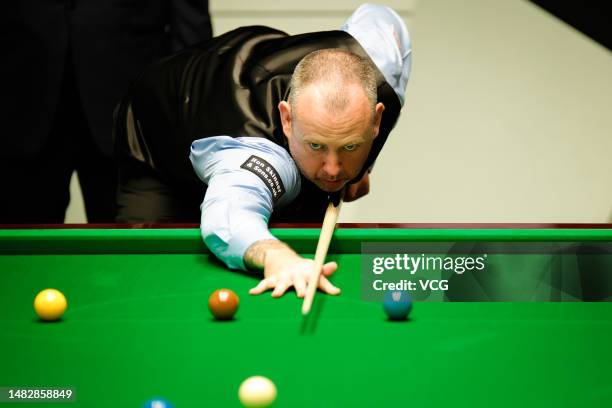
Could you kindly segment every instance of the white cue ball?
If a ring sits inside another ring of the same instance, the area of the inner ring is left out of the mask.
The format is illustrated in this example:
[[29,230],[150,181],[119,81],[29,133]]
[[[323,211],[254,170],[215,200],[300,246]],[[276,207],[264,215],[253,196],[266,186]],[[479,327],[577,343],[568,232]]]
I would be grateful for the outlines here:
[[269,407],[275,400],[277,395],[277,390],[275,384],[268,378],[261,376],[252,376],[243,381],[239,388],[238,394],[240,402],[245,406],[243,407],[254,408]]

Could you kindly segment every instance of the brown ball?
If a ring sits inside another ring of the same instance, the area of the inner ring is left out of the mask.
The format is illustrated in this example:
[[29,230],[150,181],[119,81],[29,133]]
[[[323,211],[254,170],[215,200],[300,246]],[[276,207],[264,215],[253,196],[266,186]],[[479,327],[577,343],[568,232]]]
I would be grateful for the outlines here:
[[230,320],[234,317],[239,305],[239,298],[232,290],[223,288],[215,291],[209,296],[208,305],[210,311],[217,320]]

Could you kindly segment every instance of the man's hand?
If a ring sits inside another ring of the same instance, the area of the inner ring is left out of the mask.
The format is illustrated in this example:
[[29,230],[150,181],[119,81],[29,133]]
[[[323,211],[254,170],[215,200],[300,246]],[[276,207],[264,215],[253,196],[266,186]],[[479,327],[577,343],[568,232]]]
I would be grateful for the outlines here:
[[[308,281],[313,272],[314,260],[302,258],[287,245],[278,240],[261,240],[250,246],[244,256],[245,264],[251,268],[264,270],[264,279],[255,287],[248,292],[256,296],[272,288],[272,297],[281,297],[291,286],[295,288],[298,297],[304,297]],[[338,265],[334,262],[323,264],[322,273],[319,280],[318,288],[324,292],[333,295],[340,294],[340,289],[334,286],[327,278],[336,271]]]
[[370,185],[369,180],[369,173],[366,172],[362,178],[357,183],[347,185],[345,192],[344,199],[345,202],[353,201],[359,198],[368,194]]

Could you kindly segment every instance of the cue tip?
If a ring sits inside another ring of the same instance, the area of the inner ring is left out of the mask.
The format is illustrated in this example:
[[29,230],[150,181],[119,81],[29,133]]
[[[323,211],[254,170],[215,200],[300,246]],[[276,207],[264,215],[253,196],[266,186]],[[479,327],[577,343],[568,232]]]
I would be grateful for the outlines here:
[[302,304],[302,308],[301,311],[303,316],[304,316],[308,315],[311,309],[312,304],[314,295],[307,292]]

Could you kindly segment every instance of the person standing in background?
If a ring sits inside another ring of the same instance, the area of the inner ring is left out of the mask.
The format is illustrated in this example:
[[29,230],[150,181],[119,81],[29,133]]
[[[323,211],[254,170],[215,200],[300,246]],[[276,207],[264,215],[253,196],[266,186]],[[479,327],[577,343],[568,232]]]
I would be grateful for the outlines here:
[[69,186],[72,171],[77,170],[85,204],[88,221],[94,223],[114,222],[116,208],[117,171],[113,156],[112,126],[114,108],[130,84],[147,64],[182,48],[213,37],[207,0],[21,0],[4,6],[0,39],[4,58],[0,66],[0,87],[4,101],[1,117],[3,131],[0,135],[0,180],[2,187],[0,202],[0,223],[63,223],[66,209],[70,199]]

